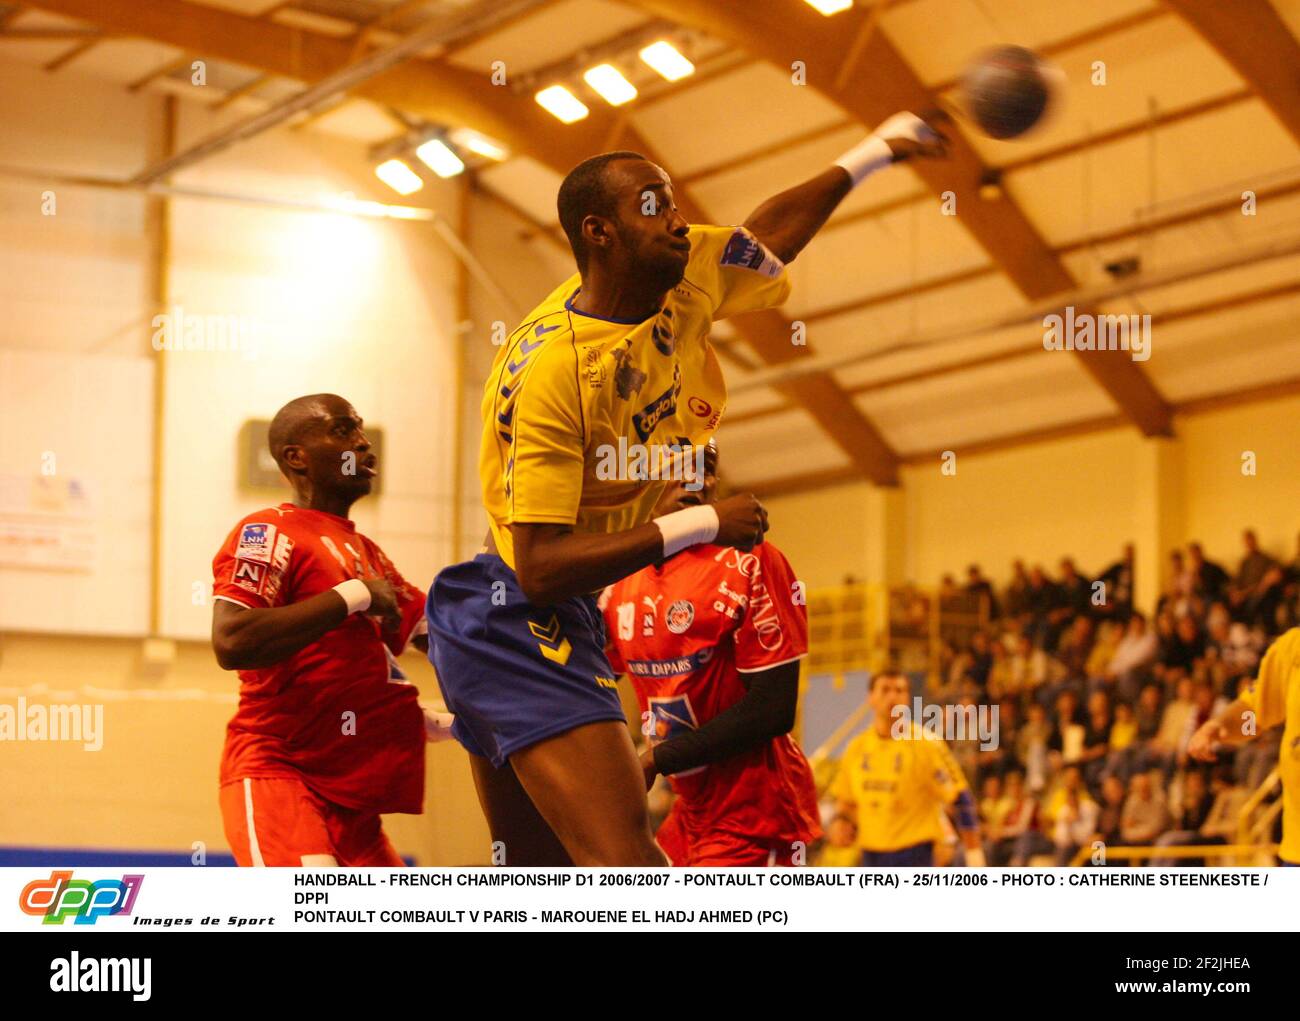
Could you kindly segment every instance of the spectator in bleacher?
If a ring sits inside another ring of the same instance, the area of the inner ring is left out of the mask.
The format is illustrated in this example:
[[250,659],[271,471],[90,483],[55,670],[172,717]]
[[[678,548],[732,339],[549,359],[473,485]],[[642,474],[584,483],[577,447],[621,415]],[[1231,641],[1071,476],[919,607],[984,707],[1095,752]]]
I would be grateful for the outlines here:
[[1018,765],[1015,741],[1015,737],[1020,725],[1019,703],[1014,699],[1006,699],[995,706],[997,713],[997,736],[993,748],[979,748],[977,757],[978,769],[981,776],[992,774],[1003,776]]
[[1131,778],[1121,820],[1121,839],[1125,844],[1142,846],[1151,844],[1166,827],[1168,820],[1168,812],[1163,793],[1153,781],[1152,774],[1140,771]]
[[1104,772],[1108,776],[1114,775],[1126,782],[1134,769],[1134,758],[1139,749],[1138,736],[1138,726],[1132,704],[1126,701],[1120,701],[1115,704],[1114,721],[1110,730],[1106,763]]
[[1059,587],[1049,579],[1040,565],[1034,565],[1029,571],[1029,582],[1025,592],[1026,611],[1029,616],[1029,632],[1035,645],[1049,652],[1054,651],[1057,634],[1053,617],[1062,604]]
[[1077,694],[1071,689],[1061,690],[1056,699],[1051,731],[1047,741],[1047,747],[1053,767],[1058,767],[1062,764],[1074,764],[1078,762],[1083,747],[1084,725]]
[[1000,617],[998,604],[992,583],[982,575],[979,565],[971,564],[967,570],[967,582],[965,588],[966,593],[974,598],[984,600],[987,607],[987,618],[992,621]]
[[990,701],[999,702],[1018,694],[1019,690],[1013,670],[1012,655],[1008,650],[1006,642],[1000,637],[993,640],[990,647],[991,663],[988,679],[987,694]]
[[1158,640],[1154,632],[1149,628],[1146,616],[1138,611],[1134,611],[1129,618],[1124,635],[1119,641],[1107,667],[1106,676],[1113,680],[1119,698],[1129,702],[1135,698],[1159,650]]
[[1187,611],[1189,598],[1192,592],[1192,579],[1181,550],[1176,549],[1171,551],[1168,578],[1157,608],[1159,613],[1167,613],[1175,617]]
[[1048,777],[1048,742],[1052,733],[1052,727],[1044,707],[1036,701],[1029,704],[1026,721],[1020,728],[1016,738],[1018,758],[1025,771],[1025,781],[1029,790],[1038,793],[1045,788]]
[[978,811],[981,825],[986,833],[999,820],[1006,807],[1003,803],[1003,785],[1002,778],[997,775],[985,775],[980,784],[980,799],[978,805]]
[[1120,832],[1126,792],[1125,784],[1118,776],[1108,775],[1102,783],[1101,792],[1101,801],[1097,824],[1097,831],[1092,839],[1108,846],[1119,846],[1121,842]]
[[1250,795],[1250,790],[1260,785],[1256,784],[1249,788],[1235,784],[1231,768],[1219,766],[1214,769],[1211,779],[1211,788],[1214,798],[1211,809],[1200,828],[1200,834],[1206,843],[1223,844],[1236,842],[1241,811]]
[[1029,611],[1028,597],[1029,579],[1023,560],[1015,560],[1012,566],[1012,579],[1006,590],[1002,608],[1007,618],[1017,619]]
[[1076,685],[1087,677],[1087,662],[1093,645],[1094,627],[1093,620],[1088,616],[1081,614],[1072,618],[1065,618],[1065,629],[1056,649],[1056,658],[1064,669],[1067,682]]
[[982,631],[977,631],[972,635],[969,653],[969,660],[964,675],[982,692],[988,687],[989,675],[993,665],[993,656],[988,635]]
[[1092,687],[1101,687],[1107,684],[1109,666],[1118,648],[1123,632],[1123,625],[1112,619],[1104,619],[1095,627],[1095,638],[1083,666],[1083,672]]
[[1167,670],[1177,670],[1190,673],[1196,660],[1204,654],[1206,643],[1205,637],[1195,617],[1188,613],[1176,620],[1173,634],[1162,653],[1160,663]]
[[1201,545],[1198,541],[1188,545],[1189,567],[1192,579],[1193,591],[1202,597],[1207,604],[1221,599],[1230,579],[1228,573],[1220,564],[1206,559]]
[[1061,580],[1058,584],[1061,605],[1056,612],[1059,621],[1067,621],[1076,615],[1090,615],[1092,608],[1092,586],[1088,579],[1082,576],[1078,571],[1073,558],[1067,557],[1060,561]]
[[1047,814],[1053,825],[1053,840],[1057,865],[1067,865],[1083,845],[1089,842],[1097,831],[1099,807],[1082,783],[1080,772],[1077,767],[1067,767],[1062,775],[1062,786],[1052,798]]
[[1278,562],[1259,548],[1257,537],[1253,529],[1247,529],[1242,536],[1246,552],[1240,563],[1237,574],[1227,589],[1228,601],[1236,619],[1253,626],[1258,624],[1270,629],[1276,626],[1272,612],[1280,599],[1284,574]]
[[1112,617],[1121,621],[1126,620],[1132,611],[1134,591],[1134,547],[1132,543],[1126,543],[1123,549],[1121,559],[1101,573],[1096,580],[1103,582],[1105,586],[1103,593],[1106,601],[1097,609],[1100,616]]
[[1171,774],[1175,765],[1185,749],[1191,734],[1195,708],[1192,698],[1193,683],[1190,678],[1183,676],[1176,681],[1175,697],[1166,704],[1162,713],[1159,730],[1147,744],[1145,760],[1141,769],[1160,769],[1166,778]]
[[1017,843],[1025,833],[1031,831],[1035,824],[1038,808],[1037,800],[1025,790],[1023,774],[1016,769],[1007,773],[996,824],[986,829],[987,857],[990,865],[1006,865],[1011,861]]
[[[1162,847],[1202,843],[1201,829],[1208,819],[1214,803],[1214,797],[1207,786],[1205,774],[1201,769],[1190,769],[1185,773],[1176,804],[1172,808],[1172,828],[1160,834],[1154,841],[1155,846]],[[1159,867],[1173,867],[1177,865],[1204,864],[1200,859],[1182,860],[1156,857],[1151,860],[1151,865]]]
[[958,587],[953,574],[943,574],[939,592],[940,609],[951,611],[960,611],[962,603],[961,596],[962,590]]
[[1162,719],[1163,708],[1161,688],[1152,682],[1142,687],[1135,712],[1138,730],[1138,741],[1144,744],[1153,739],[1159,731]]
[[1086,720],[1083,730],[1082,747],[1077,760],[1082,769],[1084,780],[1090,790],[1098,789],[1105,774],[1110,750],[1110,737],[1113,721],[1110,699],[1105,691],[1093,691],[1088,698]]

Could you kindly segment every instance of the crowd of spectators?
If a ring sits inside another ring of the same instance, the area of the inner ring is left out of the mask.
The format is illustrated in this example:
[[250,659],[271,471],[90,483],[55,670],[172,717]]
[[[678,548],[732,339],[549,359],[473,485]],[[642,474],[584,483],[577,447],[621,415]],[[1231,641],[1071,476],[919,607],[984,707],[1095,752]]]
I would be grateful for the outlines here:
[[975,735],[948,741],[977,796],[989,864],[1020,865],[1049,858],[1064,865],[1084,846],[1221,844],[1233,842],[1240,808],[1277,762],[1278,732],[1225,754],[1211,767],[1188,759],[1187,744],[1194,730],[1233,699],[1240,685],[1250,680],[1273,637],[1300,622],[1300,549],[1289,563],[1261,551],[1254,531],[1243,532],[1244,552],[1233,571],[1209,559],[1198,542],[1171,554],[1166,584],[1152,619],[1133,606],[1135,564],[1132,546],[1100,573],[1089,577],[1067,556],[1052,575],[1042,566],[1013,563],[1010,583],[1000,590],[973,564],[964,585],[947,576],[939,593],[941,612],[982,622],[945,645],[937,678],[926,687],[926,700],[948,705],[997,707],[999,736],[996,747],[983,747]]

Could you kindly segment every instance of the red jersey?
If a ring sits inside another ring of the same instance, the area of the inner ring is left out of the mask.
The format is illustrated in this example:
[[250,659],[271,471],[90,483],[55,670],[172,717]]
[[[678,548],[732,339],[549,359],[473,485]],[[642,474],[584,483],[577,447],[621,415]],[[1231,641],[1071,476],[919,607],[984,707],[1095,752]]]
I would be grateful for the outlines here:
[[[701,726],[745,697],[742,673],[762,671],[801,658],[807,652],[807,615],[792,568],[772,543],[762,543],[751,553],[710,545],[691,546],[658,567],[649,567],[615,584],[609,591],[605,609],[611,665],[630,676],[644,719],[653,726],[652,744]],[[669,777],[689,831],[700,834],[722,830],[762,842],[812,841],[821,835],[815,786],[809,765],[791,736],[783,735],[741,755]]]
[[221,784],[252,777],[297,776],[322,798],[355,811],[420,813],[424,783],[424,724],[416,687],[408,683],[394,660],[423,620],[424,594],[404,580],[378,546],[344,518],[286,503],[247,516],[234,528],[213,560],[214,596],[250,608],[280,607],[303,601],[351,578],[386,578],[394,588],[403,623],[396,633],[382,633],[378,623],[361,613],[353,614],[313,643],[272,667],[239,671],[241,684],[239,708],[228,726],[221,767]]

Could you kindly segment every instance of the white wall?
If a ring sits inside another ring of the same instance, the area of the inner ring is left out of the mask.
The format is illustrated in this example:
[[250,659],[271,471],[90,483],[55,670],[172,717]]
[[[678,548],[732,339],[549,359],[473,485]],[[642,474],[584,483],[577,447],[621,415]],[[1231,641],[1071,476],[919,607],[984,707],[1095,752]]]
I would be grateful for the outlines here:
[[[324,390],[347,396],[386,436],[383,494],[357,505],[357,524],[381,543],[411,580],[423,587],[452,556],[450,526],[454,487],[455,261],[427,224],[304,213],[199,199],[172,200],[169,308],[244,324],[258,341],[252,351],[177,351],[164,354],[161,633],[200,640],[208,634],[210,607],[194,600],[195,584],[206,585],[214,552],[237,518],[282,496],[242,491],[236,486],[238,429],[248,417],[268,418],[291,397]],[[0,628],[132,635],[148,632],[153,468],[153,248],[143,195],[0,177],[0,305],[0,408],[8,441],[0,451],[0,474],[37,475],[47,450],[56,454],[57,470],[84,480],[98,497],[101,557],[89,573],[0,569]],[[0,164],[124,179],[146,166],[161,123],[162,99],[64,69],[58,76],[8,60],[0,63],[0,95],[21,100],[0,104]],[[364,146],[312,133],[280,129],[232,148],[177,176],[176,184],[299,198],[345,195],[391,201],[394,195],[374,179]],[[182,147],[242,114],[182,101],[178,141]],[[433,182],[418,196],[456,223],[458,195],[455,185]],[[41,214],[46,191],[54,191],[55,216]]]
[[[36,631],[137,634],[147,631],[148,607],[152,361],[147,357],[148,263],[144,200],[140,195],[62,186],[49,177],[24,180],[0,175],[0,420],[5,441],[0,447],[0,474],[34,480],[52,464],[55,480],[75,479],[85,485],[98,509],[96,561],[87,572],[0,568],[0,628]],[[152,111],[147,103],[117,87],[92,89],[70,74],[49,75],[34,67],[5,61],[0,70],[0,164],[68,174],[99,173],[120,178],[137,169],[144,158]]]
[[[210,580],[210,560],[234,522],[245,513],[287,497],[241,491],[236,485],[238,428],[247,417],[269,418],[284,402],[306,393],[337,392],[352,401],[367,423],[384,428],[383,492],[355,506],[357,525],[380,543],[411,582],[426,588],[437,570],[452,559],[450,523],[453,488],[454,413],[453,402],[456,263],[427,224],[279,210],[184,198],[173,203],[171,299],[187,313],[237,317],[257,339],[249,351],[167,351],[164,468],[162,631],[172,636],[203,637],[208,631],[210,609],[193,601],[194,583]],[[179,176],[178,184],[300,197],[336,195],[352,191],[365,198],[391,199],[368,180],[370,165],[356,148],[322,138],[281,131],[247,142]],[[430,185],[419,195],[455,223],[458,197],[454,185]],[[214,129],[202,113],[186,111],[181,142]]]

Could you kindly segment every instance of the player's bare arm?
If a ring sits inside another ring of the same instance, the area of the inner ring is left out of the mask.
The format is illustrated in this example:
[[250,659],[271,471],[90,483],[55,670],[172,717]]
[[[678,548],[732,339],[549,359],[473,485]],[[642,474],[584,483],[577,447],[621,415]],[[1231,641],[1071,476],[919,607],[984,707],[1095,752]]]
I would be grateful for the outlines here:
[[748,682],[748,691],[742,699],[698,728],[669,739],[646,750],[640,757],[648,789],[652,786],[657,775],[679,773],[733,757],[790,732],[794,726],[798,697],[799,664],[794,662],[742,675]]
[[[343,623],[349,614],[348,602],[336,590],[332,589],[290,606],[267,608],[246,608],[225,599],[214,602],[212,630],[212,641],[219,665],[225,670],[248,670],[264,668],[283,661]],[[392,587],[385,579],[361,579],[370,594],[370,603],[366,613],[381,620],[385,630],[392,631],[400,626],[401,618]]]
[[900,113],[886,121],[865,141],[845,155],[834,165],[810,179],[768,199],[747,218],[743,225],[783,263],[791,262],[821,228],[840,203],[866,175],[891,163],[915,157],[934,158],[946,155],[946,140],[932,123],[908,113]]
[[1199,761],[1210,762],[1217,760],[1219,746],[1244,744],[1254,736],[1249,715],[1255,711],[1242,700],[1232,702],[1219,716],[1210,719],[1195,732],[1189,742],[1187,751],[1190,757]]
[[[633,529],[608,534],[578,534],[571,526],[551,524],[517,524],[511,525],[518,581],[528,600],[536,605],[549,605],[570,597],[595,592],[672,554],[673,528],[687,519],[667,515]],[[716,512],[716,533],[697,539],[748,551],[760,542],[768,527],[766,510],[752,494],[737,494],[710,506],[690,508],[689,512],[707,524],[708,512]]]

